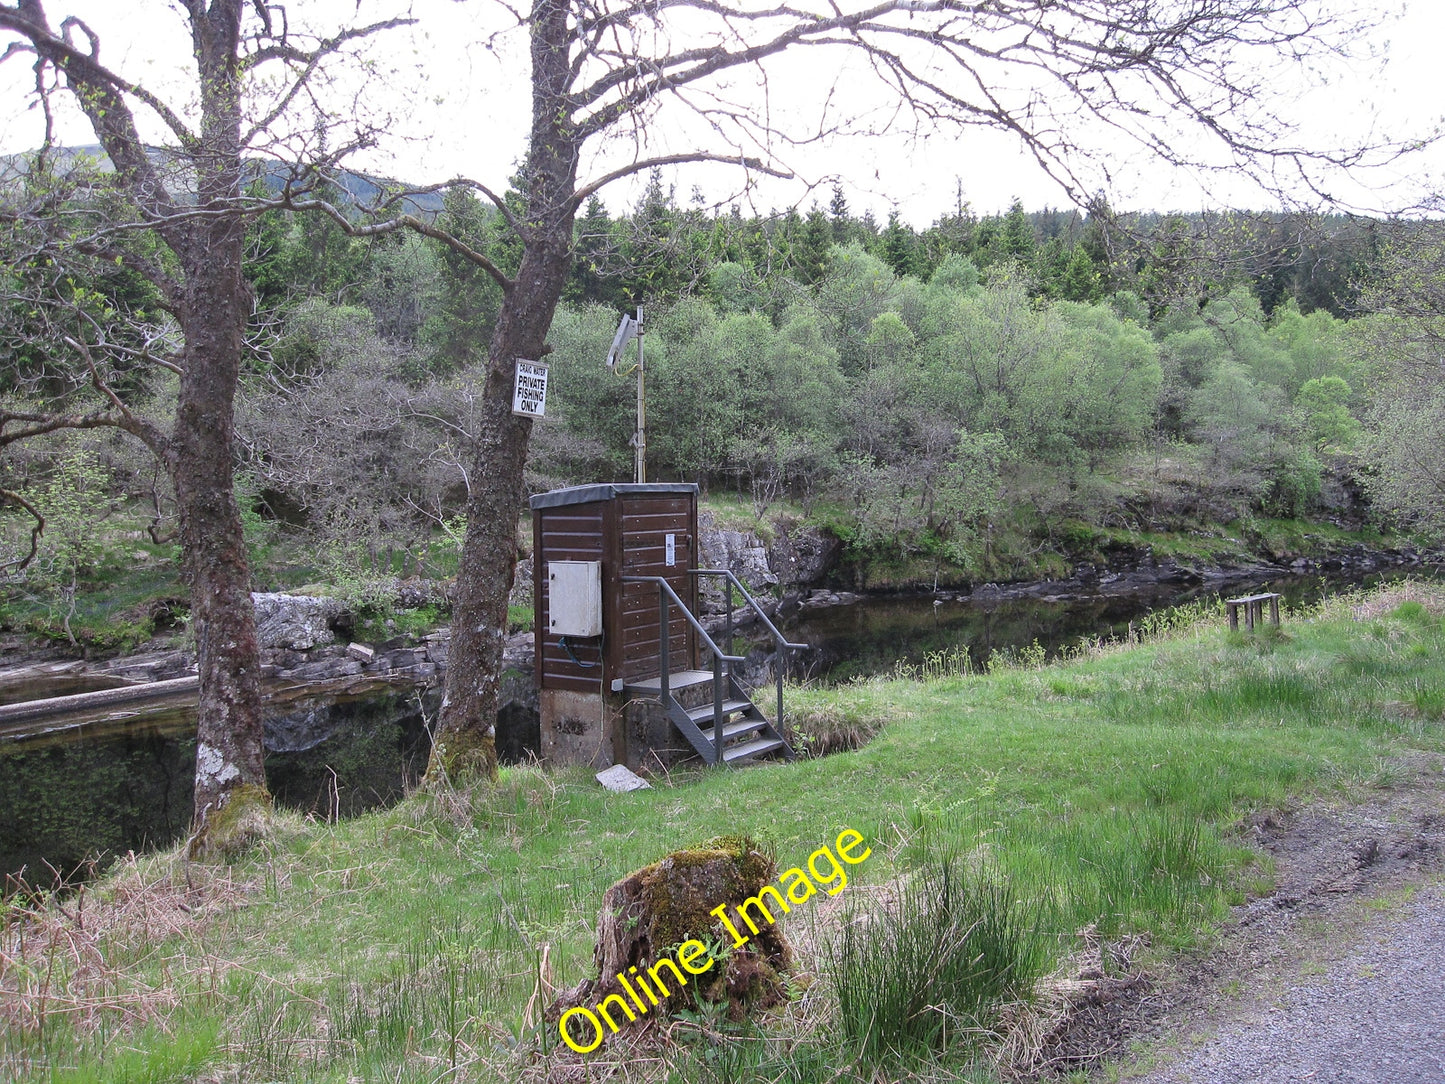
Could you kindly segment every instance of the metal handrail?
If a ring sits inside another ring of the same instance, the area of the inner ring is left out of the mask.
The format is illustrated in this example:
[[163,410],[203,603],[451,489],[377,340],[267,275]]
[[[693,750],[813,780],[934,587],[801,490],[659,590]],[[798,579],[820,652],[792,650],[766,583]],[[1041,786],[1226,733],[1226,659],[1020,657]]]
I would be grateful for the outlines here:
[[[805,643],[794,643],[787,641],[770,619],[767,614],[730,569],[692,569],[688,571],[694,575],[718,575],[726,577],[730,584],[738,589],[746,602],[755,612],[773,636],[779,647],[785,647],[795,650],[802,650],[812,646]],[[727,609],[731,613],[731,598]]]
[[725,655],[664,577],[636,576],[622,576],[622,583],[654,583],[659,589],[659,685],[660,699],[665,709],[670,710],[672,699],[670,688],[670,623],[669,600],[675,603],[712,653],[713,724],[714,764],[724,765],[723,678],[722,665],[725,660],[732,675],[732,663],[744,661],[744,656]]
[[621,581],[625,583],[653,583],[660,587],[679,607],[683,614],[694,629],[702,638],[706,645],[717,657],[729,662],[738,662],[745,661],[745,656],[733,656],[724,654],[712,639],[706,630],[679,597],[665,578],[645,576],[622,576]]
[[[729,569],[690,569],[690,573],[700,576],[704,575],[723,576],[732,587],[736,587],[746,602],[754,611],[774,637],[779,663],[776,669],[776,706],[777,728],[780,733],[786,733],[784,726],[784,700],[783,693],[785,665],[784,651],[788,650],[800,650],[808,648],[809,644],[797,644],[787,641],[746,588]],[[734,635],[732,597],[729,589],[726,608],[726,635],[730,645]],[[729,678],[735,678],[732,662],[741,660],[729,660]]]

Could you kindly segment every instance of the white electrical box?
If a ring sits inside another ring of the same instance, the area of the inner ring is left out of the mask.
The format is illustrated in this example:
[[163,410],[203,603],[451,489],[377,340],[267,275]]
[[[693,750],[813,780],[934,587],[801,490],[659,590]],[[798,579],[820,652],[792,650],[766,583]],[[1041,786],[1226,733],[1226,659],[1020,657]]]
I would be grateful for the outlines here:
[[548,604],[549,632],[554,635],[583,638],[600,636],[602,632],[601,565],[600,561],[579,561],[564,560],[548,562]]

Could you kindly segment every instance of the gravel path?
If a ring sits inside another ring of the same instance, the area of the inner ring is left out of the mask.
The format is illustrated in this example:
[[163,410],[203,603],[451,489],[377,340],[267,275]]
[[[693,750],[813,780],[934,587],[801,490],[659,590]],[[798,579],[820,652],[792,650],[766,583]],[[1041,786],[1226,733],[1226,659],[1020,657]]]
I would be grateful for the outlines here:
[[1185,1050],[1149,1073],[1127,1078],[1140,1084],[1283,1084],[1287,1082],[1370,1084],[1445,1084],[1445,888],[1437,884],[1423,889],[1398,915],[1371,922],[1359,942],[1335,959],[1306,965],[1301,971],[1321,970],[1245,1001],[1199,1045]]

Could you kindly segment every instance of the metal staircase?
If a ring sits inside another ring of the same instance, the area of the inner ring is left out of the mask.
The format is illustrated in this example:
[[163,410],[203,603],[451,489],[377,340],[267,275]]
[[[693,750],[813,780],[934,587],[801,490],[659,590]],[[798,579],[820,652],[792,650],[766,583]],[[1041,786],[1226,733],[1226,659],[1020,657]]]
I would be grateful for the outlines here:
[[[675,727],[709,765],[738,765],[769,756],[795,760],[796,754],[782,733],[784,653],[808,646],[787,642],[755,600],[729,570],[695,569],[693,575],[722,577],[729,588],[728,602],[734,587],[774,637],[780,663],[776,668],[777,724],[758,709],[749,692],[737,678],[733,666],[744,658],[724,653],[663,577],[623,576],[623,582],[654,584],[658,589],[660,630],[668,630],[672,606],[676,606],[696,633],[700,645],[706,648],[713,662],[710,671],[689,668],[672,671],[669,638],[664,632],[660,640],[659,677],[626,683],[625,690],[635,697],[657,697]],[[731,646],[734,626],[732,609],[729,605],[725,641]]]

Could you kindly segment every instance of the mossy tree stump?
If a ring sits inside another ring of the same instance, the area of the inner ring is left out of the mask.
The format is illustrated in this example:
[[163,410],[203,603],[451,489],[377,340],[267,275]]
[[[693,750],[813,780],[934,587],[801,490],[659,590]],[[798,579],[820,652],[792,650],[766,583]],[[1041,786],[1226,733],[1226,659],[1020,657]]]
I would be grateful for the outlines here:
[[791,951],[779,924],[764,925],[739,948],[712,911],[725,904],[729,913],[748,897],[755,897],[778,876],[775,864],[750,838],[719,837],[693,848],[679,851],[618,881],[603,894],[594,955],[599,974],[560,996],[548,1015],[553,1020],[569,1008],[595,1004],[612,994],[624,993],[618,978],[635,967],[641,974],[664,957],[675,957],[682,943],[696,939],[708,946],[714,961],[711,967],[665,997],[653,1011],[661,1016],[682,1009],[698,1009],[700,1001],[724,1009],[732,1020],[783,1001],[786,995],[784,976],[791,966]]

